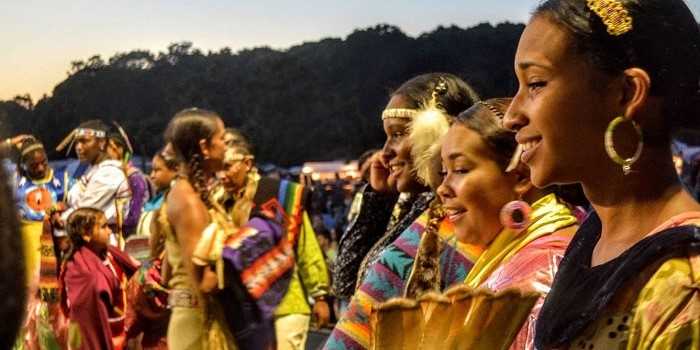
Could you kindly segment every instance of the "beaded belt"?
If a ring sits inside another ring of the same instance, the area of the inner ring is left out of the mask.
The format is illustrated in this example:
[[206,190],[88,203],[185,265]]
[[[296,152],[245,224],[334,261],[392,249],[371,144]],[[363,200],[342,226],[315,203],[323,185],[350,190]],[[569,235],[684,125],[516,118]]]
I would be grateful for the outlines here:
[[174,289],[169,292],[168,298],[168,307],[171,308],[175,307],[192,308],[197,308],[199,304],[197,296],[189,289]]

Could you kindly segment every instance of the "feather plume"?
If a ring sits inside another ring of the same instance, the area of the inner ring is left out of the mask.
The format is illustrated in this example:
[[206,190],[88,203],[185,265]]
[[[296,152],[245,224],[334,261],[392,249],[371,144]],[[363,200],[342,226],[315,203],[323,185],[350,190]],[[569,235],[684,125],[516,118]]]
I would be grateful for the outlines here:
[[411,144],[411,155],[414,162],[414,170],[418,179],[424,184],[434,189],[438,187],[441,181],[439,173],[441,167],[440,162],[440,157],[441,139],[447,132],[449,128],[449,120],[446,113],[432,103],[429,103],[427,107],[419,111],[415,116],[410,126],[410,132],[409,137]]

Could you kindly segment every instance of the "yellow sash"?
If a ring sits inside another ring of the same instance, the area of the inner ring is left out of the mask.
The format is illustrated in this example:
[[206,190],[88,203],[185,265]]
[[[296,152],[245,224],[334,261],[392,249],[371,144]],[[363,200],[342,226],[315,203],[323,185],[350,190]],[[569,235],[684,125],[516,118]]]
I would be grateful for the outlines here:
[[567,206],[558,201],[554,194],[549,194],[536,201],[532,206],[532,211],[530,215],[531,224],[525,231],[519,233],[509,229],[504,229],[480,256],[470,271],[464,283],[471,288],[477,288],[486,281],[491,274],[500,266],[507,261],[521,249],[533,241],[539,238],[575,224],[577,220]]

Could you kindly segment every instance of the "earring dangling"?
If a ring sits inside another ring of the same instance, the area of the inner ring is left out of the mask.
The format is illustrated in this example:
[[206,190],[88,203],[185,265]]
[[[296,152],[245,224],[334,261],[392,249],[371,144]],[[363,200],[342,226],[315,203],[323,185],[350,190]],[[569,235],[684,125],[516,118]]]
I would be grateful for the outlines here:
[[[612,161],[621,166],[624,175],[629,175],[632,171],[632,165],[637,161],[638,161],[642,153],[644,144],[643,139],[643,133],[641,127],[634,120],[628,119],[623,116],[619,116],[610,122],[606,130],[604,139],[605,143],[605,150]],[[638,135],[639,140],[638,141],[637,148],[634,155],[630,158],[625,159],[620,156],[615,149],[613,135],[616,128],[621,124],[628,121],[630,122]]]
[[513,230],[517,232],[523,231],[525,229],[530,225],[530,214],[532,210],[528,203],[521,200],[515,200],[517,201],[512,201],[503,206],[500,213],[500,221],[502,226]]

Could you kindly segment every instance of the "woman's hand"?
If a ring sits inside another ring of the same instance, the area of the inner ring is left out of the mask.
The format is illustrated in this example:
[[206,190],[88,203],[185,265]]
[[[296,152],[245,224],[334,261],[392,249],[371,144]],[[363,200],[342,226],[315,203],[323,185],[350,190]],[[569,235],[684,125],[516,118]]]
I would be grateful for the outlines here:
[[23,141],[27,138],[33,137],[32,135],[26,134],[20,134],[6,140],[8,143],[15,147],[18,147],[21,143]]
[[314,317],[316,321],[317,328],[322,328],[329,324],[330,320],[330,309],[325,297],[317,297],[315,301],[312,312]]
[[200,284],[200,290],[202,293],[209,294],[217,290],[218,282],[218,277],[216,273],[211,266],[205,266],[202,271],[202,278]]
[[372,188],[375,192],[382,193],[391,193],[395,192],[394,184],[389,182],[389,169],[384,164],[381,159],[381,151],[376,153],[375,153],[371,160],[369,181]]

